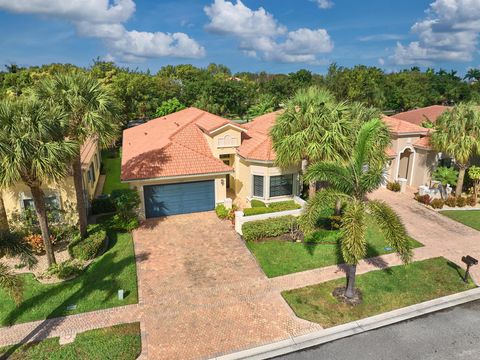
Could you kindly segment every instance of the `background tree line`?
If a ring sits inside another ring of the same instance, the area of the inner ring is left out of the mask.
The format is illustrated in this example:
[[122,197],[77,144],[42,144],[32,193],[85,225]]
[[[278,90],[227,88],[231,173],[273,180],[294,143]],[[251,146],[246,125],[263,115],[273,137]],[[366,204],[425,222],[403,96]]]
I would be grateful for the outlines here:
[[[233,73],[225,65],[211,64],[204,68],[199,68],[192,65],[166,65],[154,74],[149,71],[120,67],[111,62],[96,60],[89,67],[81,70],[89,73],[110,87],[122,109],[120,120],[124,123],[134,119],[147,119],[164,114],[169,109],[177,109],[186,106],[195,106],[213,113],[235,119],[248,119],[276,109],[287,101],[299,89],[317,85],[325,87],[339,100],[348,100],[362,103],[386,111],[397,112],[437,104],[452,105],[460,102],[480,100],[480,69],[471,69],[463,79],[454,71],[428,69],[423,71],[415,67],[397,72],[387,73],[379,68],[360,65],[350,68],[343,67],[331,64],[326,75],[315,74],[304,69],[288,74],[279,74],[243,72]],[[29,91],[35,83],[44,78],[60,73],[65,73],[77,67],[70,64],[53,64],[23,68],[11,63],[0,74],[0,98],[14,97]],[[179,104],[168,101],[176,98]]]

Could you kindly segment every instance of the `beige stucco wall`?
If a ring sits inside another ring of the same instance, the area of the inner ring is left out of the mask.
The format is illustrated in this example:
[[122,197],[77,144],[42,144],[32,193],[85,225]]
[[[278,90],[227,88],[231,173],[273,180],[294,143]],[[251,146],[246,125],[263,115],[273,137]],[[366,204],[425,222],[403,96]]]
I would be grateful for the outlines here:
[[[301,166],[292,166],[284,169],[274,166],[273,163],[262,163],[249,161],[237,155],[235,157],[235,192],[237,197],[249,200],[253,197],[253,175],[259,175],[264,176],[264,198],[260,199],[268,202],[269,201],[280,200],[283,198],[290,198],[294,195],[298,195],[300,189],[300,185],[299,173],[301,169]],[[270,198],[269,191],[270,176],[277,176],[283,174],[294,174],[294,185],[293,183],[294,193],[292,196]]]
[[410,149],[412,153],[410,160],[409,169],[408,185],[418,186],[430,183],[432,170],[437,164],[437,160],[436,158],[437,152],[430,150],[415,148],[413,144],[420,139],[420,136],[404,136],[402,137],[393,137],[392,142],[392,147],[396,154],[396,157],[390,160],[390,165],[387,169],[387,179],[390,181],[394,181],[398,180],[398,174],[403,172],[400,160],[401,155],[406,149]]
[[[235,128],[227,126],[216,133],[212,136],[205,134],[204,135],[212,151],[212,153],[216,158],[223,154],[236,154],[236,149],[241,143],[241,131]],[[223,146],[219,145],[220,139],[224,139],[227,137],[231,139],[235,139],[235,143],[233,143],[229,146]]]
[[214,180],[215,190],[215,204],[223,203],[227,197],[226,188],[226,183],[225,179],[226,175],[212,175],[210,176],[195,176],[179,178],[161,179],[156,180],[138,181],[134,181],[130,182],[130,188],[135,189],[138,191],[141,201],[140,211],[139,215],[141,219],[145,219],[145,214],[144,191],[142,187],[152,185],[161,185],[165,184],[182,183],[193,182],[209,180]]
[[[46,196],[56,196],[59,200],[60,205],[63,210],[72,210],[72,216],[75,212],[76,202],[76,198],[73,177],[69,175],[67,178],[57,184],[52,184],[41,186]],[[5,190],[3,190],[3,198],[7,214],[10,218],[14,212],[20,212],[22,209],[24,199],[31,199],[31,192],[28,186],[21,182],[15,186]],[[93,199],[100,175],[100,150],[97,148],[96,156],[92,156],[90,163],[83,168],[83,179],[85,188],[87,192],[89,202]],[[94,166],[96,175],[95,182],[89,183],[87,174],[90,164]]]

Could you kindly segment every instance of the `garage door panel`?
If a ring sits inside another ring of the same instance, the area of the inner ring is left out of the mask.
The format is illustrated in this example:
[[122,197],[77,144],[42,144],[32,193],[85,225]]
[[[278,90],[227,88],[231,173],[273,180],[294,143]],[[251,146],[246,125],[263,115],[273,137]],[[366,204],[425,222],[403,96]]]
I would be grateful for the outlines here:
[[148,218],[204,211],[213,210],[215,205],[214,184],[213,180],[207,181],[159,185],[145,186],[144,190],[146,217]]

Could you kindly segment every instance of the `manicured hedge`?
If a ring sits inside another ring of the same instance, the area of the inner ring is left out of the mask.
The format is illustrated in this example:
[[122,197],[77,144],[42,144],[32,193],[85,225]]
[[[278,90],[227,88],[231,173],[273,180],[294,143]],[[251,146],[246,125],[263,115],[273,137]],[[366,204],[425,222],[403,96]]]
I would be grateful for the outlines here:
[[259,207],[266,207],[266,204],[263,202],[259,200],[254,199],[250,201],[250,204],[252,208]]
[[68,249],[70,256],[76,259],[85,260],[89,260],[94,258],[99,252],[103,246],[105,242],[107,236],[106,231],[97,225],[89,226],[88,236],[84,240],[78,237],[73,241],[69,244]]
[[[244,215],[247,216],[257,215],[261,214],[277,212],[298,209],[302,207],[293,201],[294,200],[287,201],[275,202],[271,203],[267,206],[260,201],[256,200],[251,200],[251,208],[244,209]],[[260,207],[260,203],[264,205]]]
[[246,241],[254,241],[258,240],[262,238],[279,236],[289,232],[292,226],[297,221],[295,217],[291,216],[284,216],[282,217],[274,218],[263,220],[248,222],[243,224],[242,228],[243,236]]

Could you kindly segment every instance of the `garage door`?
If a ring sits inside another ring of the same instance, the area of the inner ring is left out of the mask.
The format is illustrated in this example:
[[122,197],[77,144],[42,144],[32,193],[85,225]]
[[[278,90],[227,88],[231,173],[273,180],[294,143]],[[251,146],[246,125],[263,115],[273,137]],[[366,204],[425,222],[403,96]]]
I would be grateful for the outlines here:
[[152,218],[171,215],[197,212],[213,210],[215,206],[214,184],[214,180],[206,181],[147,186],[144,186],[144,193],[146,216],[148,218]]

